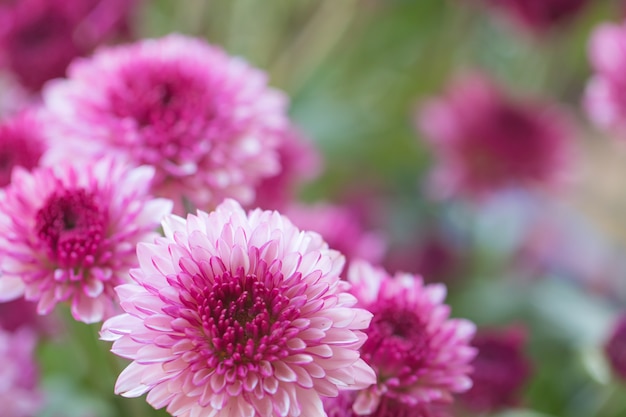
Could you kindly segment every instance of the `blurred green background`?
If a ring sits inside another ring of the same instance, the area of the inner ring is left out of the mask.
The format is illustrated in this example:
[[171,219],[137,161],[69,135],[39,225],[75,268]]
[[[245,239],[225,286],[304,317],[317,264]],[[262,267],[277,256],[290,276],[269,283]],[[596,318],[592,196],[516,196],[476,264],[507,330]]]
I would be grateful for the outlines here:
[[[625,271],[620,264],[626,239],[622,209],[625,199],[626,150],[589,126],[580,108],[581,95],[590,73],[587,57],[587,41],[593,27],[604,20],[620,21],[624,5],[616,1],[593,0],[573,22],[542,36],[527,33],[475,0],[223,0],[144,1],[136,18],[138,37],[158,37],[175,31],[202,37],[268,72],[271,85],[287,92],[291,99],[290,115],[323,153],[324,169],[320,177],[302,189],[303,200],[343,202],[353,191],[373,189],[380,196],[385,215],[374,219],[370,227],[386,232],[392,250],[427,233],[435,223],[462,249],[463,263],[449,280],[449,300],[455,317],[466,317],[483,326],[523,323],[529,328],[528,352],[533,362],[533,376],[524,390],[519,410],[499,413],[500,417],[615,417],[626,415],[626,387],[612,377],[601,350],[616,314],[623,308]],[[521,238],[529,225],[515,210],[482,211],[459,202],[432,202],[423,195],[423,181],[432,163],[431,153],[413,126],[414,111],[423,99],[439,94],[452,77],[465,69],[484,69],[515,95],[547,98],[562,103],[577,117],[580,158],[575,185],[565,195],[535,197],[547,207],[559,206],[573,218],[564,228],[577,230],[580,251],[601,251],[607,263],[602,282],[610,288],[593,288],[572,277],[567,268],[533,271],[517,268]],[[67,320],[69,333],[78,338],[49,341],[39,349],[47,386],[57,400],[39,417],[91,417],[86,410],[93,410],[93,417],[167,415],[164,411],[153,412],[143,399],[121,399],[110,392],[121,365],[106,352],[107,345],[94,339],[98,328]]]

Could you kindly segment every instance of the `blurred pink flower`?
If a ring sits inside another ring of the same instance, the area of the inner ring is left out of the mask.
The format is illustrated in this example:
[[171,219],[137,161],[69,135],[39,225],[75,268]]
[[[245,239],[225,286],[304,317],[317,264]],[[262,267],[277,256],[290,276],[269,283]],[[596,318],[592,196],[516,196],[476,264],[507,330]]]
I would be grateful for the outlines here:
[[624,138],[626,130],[626,67],[626,24],[605,23],[598,26],[592,33],[589,44],[589,58],[594,74],[587,85],[583,101],[584,106],[591,120],[600,127],[619,134]]
[[469,409],[478,413],[490,413],[505,407],[518,405],[518,396],[523,385],[528,381],[531,370],[530,362],[524,351],[526,340],[526,329],[518,326],[513,326],[505,329],[498,329],[480,330],[474,338],[472,344],[478,351],[478,355],[474,358],[472,365],[474,369],[472,375],[473,385],[471,389],[459,396],[460,401]]
[[446,197],[457,194],[477,196],[508,187],[535,185],[557,186],[563,183],[568,166],[574,153],[573,132],[569,117],[553,105],[518,100],[508,97],[495,85],[483,76],[475,75],[455,80],[445,96],[429,100],[418,113],[418,124],[425,137],[432,146],[436,161],[430,184],[432,194],[437,197]]
[[321,171],[321,156],[311,141],[293,127],[284,132],[286,137],[279,146],[278,152],[281,168],[280,172],[261,181],[256,188],[256,195],[254,205],[261,208],[281,211],[287,208],[289,204],[295,201],[297,188],[302,182],[314,179]]
[[461,241],[445,234],[435,226],[428,230],[414,230],[409,241],[394,242],[387,252],[383,265],[387,271],[402,271],[419,272],[427,282],[444,282],[449,285],[461,279],[463,268],[468,256]]
[[10,332],[0,329],[0,401],[3,417],[33,417],[40,411],[44,398],[38,388],[39,375],[37,366],[35,362],[34,353],[36,342],[35,334],[29,329],[22,328],[14,332]]
[[363,359],[373,367],[377,375],[377,383],[359,393],[353,408],[358,415],[374,412],[385,398],[412,406],[436,403],[452,402],[452,394],[465,391],[473,385],[469,375],[471,368],[469,364],[477,352],[469,344],[475,330],[474,323],[461,319],[449,319],[450,308],[443,303],[447,290],[443,284],[424,285],[420,276],[403,273],[399,273],[392,277],[383,270],[375,268],[365,262],[357,261],[350,265],[348,272],[348,281],[353,284],[352,291],[359,301],[358,305],[371,311],[374,316],[370,326],[366,331],[368,338],[361,350]]
[[22,297],[14,300],[0,303],[0,328],[10,331],[14,331],[22,327],[28,327],[37,330],[45,330],[44,323],[40,321],[41,316],[37,315],[36,308],[34,304],[25,300]]
[[590,2],[587,0],[485,0],[490,4],[504,11],[515,21],[524,27],[534,31],[541,32],[563,24],[571,19],[582,10],[585,5]]
[[42,155],[46,147],[45,129],[35,110],[25,110],[7,119],[0,123],[0,187],[6,187],[11,181],[11,175],[14,167],[19,166],[27,170],[31,170],[37,166]]
[[139,244],[138,249],[140,268],[130,271],[134,283],[118,287],[122,307],[127,313],[105,321],[101,334],[102,339],[113,341],[112,352],[133,361],[118,378],[115,391],[131,398],[148,392],[147,401],[157,409],[167,406],[167,411],[174,416],[209,415],[217,417],[230,416],[325,416],[320,396],[336,396],[341,389],[361,389],[375,382],[373,371],[358,355],[372,314],[354,306],[356,299],[347,292],[349,285],[338,277],[345,261],[339,253],[330,249],[318,234],[300,231],[277,212],[255,210],[247,214],[234,200],[227,200],[211,213],[199,212],[184,219],[171,215],[163,221],[164,238],[157,239],[154,244]]
[[221,50],[201,40],[178,35],[172,35],[159,39],[149,39],[133,44],[100,50],[92,58],[75,61],[68,70],[68,79],[55,81],[44,91],[44,101],[51,114],[51,126],[60,142],[45,159],[51,162],[61,160],[69,155],[84,156],[112,155],[135,165],[147,164],[157,168],[153,188],[157,195],[173,198],[177,213],[183,213],[183,198],[199,209],[213,208],[227,197],[236,198],[244,204],[253,202],[255,186],[263,179],[277,174],[280,169],[277,149],[285,138],[284,130],[290,127],[286,112],[287,99],[285,95],[266,86],[266,74],[249,66],[243,60],[230,57]]
[[24,295],[27,300],[38,301],[38,314],[49,314],[58,302],[69,301],[74,319],[89,323],[99,321],[111,313],[115,296],[114,287],[127,280],[128,268],[138,265],[134,248],[139,241],[153,239],[160,218],[171,211],[171,201],[150,198],[146,191],[154,171],[149,166],[130,170],[106,159],[88,166],[63,165],[52,168],[39,168],[30,173],[19,168],[14,171],[13,180],[0,200],[0,254],[2,274],[0,278],[0,300],[10,300]]
[[626,381],[626,314],[621,314],[617,319],[614,325],[613,329],[609,338],[605,345],[605,352],[611,367],[615,375],[616,375],[622,380]]
[[128,33],[128,21],[136,2],[132,0],[20,0],[6,3],[0,7],[0,65],[11,70],[24,86],[33,91],[39,91],[46,81],[63,76],[68,65],[75,57],[88,54],[99,44]]
[[359,220],[356,212],[349,206],[334,205],[327,203],[318,203],[313,205],[293,204],[284,211],[288,218],[297,226],[303,229],[313,231],[321,234],[331,247],[341,252],[349,261],[353,259],[362,259],[374,263],[380,261],[385,253],[386,243],[382,235],[373,231],[365,231]]

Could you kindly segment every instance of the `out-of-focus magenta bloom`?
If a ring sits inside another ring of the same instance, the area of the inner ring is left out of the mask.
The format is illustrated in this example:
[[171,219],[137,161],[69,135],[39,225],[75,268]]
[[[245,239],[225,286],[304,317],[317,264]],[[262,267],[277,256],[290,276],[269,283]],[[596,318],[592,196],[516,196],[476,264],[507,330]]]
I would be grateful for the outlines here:
[[31,329],[22,328],[14,332],[10,332],[0,329],[0,402],[2,406],[2,417],[34,417],[40,410],[44,399],[38,388],[38,369],[35,362],[34,353],[36,338]]
[[617,320],[610,336],[605,346],[605,352],[614,374],[618,376],[622,380],[626,380],[626,314],[622,314]]
[[311,142],[294,128],[285,131],[286,137],[278,148],[278,152],[281,168],[280,172],[261,181],[256,190],[254,205],[264,209],[283,211],[294,201],[298,185],[307,180],[311,180],[319,174],[321,167],[321,157]]
[[91,58],[76,60],[68,70],[68,80],[56,80],[44,93],[45,104],[51,113],[51,128],[59,139],[58,144],[46,158],[50,162],[61,160],[69,155],[84,156],[112,155],[135,165],[148,164],[157,168],[152,190],[158,195],[173,198],[177,213],[183,213],[184,198],[198,209],[213,208],[228,196],[246,204],[253,202],[255,186],[263,179],[277,174],[280,169],[277,149],[286,136],[284,132],[289,126],[286,110],[287,98],[281,93],[266,86],[266,74],[251,67],[241,59],[234,58],[201,40],[178,35],[171,35],[164,38],[144,40],[138,43],[100,50]]
[[481,413],[490,413],[505,407],[517,405],[520,390],[529,378],[531,369],[530,362],[524,351],[526,339],[526,332],[524,328],[516,326],[505,329],[479,331],[471,344],[478,350],[478,354],[472,363],[474,370],[472,374],[473,385],[471,389],[459,396],[462,403],[470,410]]
[[415,230],[410,241],[394,242],[387,252],[383,265],[387,271],[419,271],[427,282],[445,282],[450,284],[460,278],[463,265],[466,260],[463,246],[460,241],[456,241],[451,237],[445,235],[434,227],[432,230]]
[[626,136],[626,24],[605,23],[597,27],[592,34],[589,43],[589,57],[594,74],[588,83],[585,93],[583,104],[591,120],[601,128],[612,131],[622,137]]
[[103,339],[114,341],[112,352],[133,361],[118,378],[115,391],[131,398],[148,392],[147,401],[156,408],[167,407],[167,411],[174,416],[208,415],[218,417],[326,416],[320,397],[336,396],[341,389],[363,389],[376,381],[373,371],[360,357],[359,350],[366,338],[363,332],[370,322],[371,313],[355,307],[356,299],[347,292],[350,285],[339,277],[345,259],[338,252],[330,249],[317,233],[302,232],[277,212],[254,210],[247,215],[235,201],[228,199],[209,214],[200,211],[186,219],[171,215],[163,221],[164,238],[138,246],[139,268],[130,271],[134,282],[117,288],[125,313],[105,321],[101,334]]
[[438,198],[458,194],[476,196],[508,187],[536,185],[556,186],[562,184],[574,151],[572,129],[569,118],[555,105],[517,100],[507,96],[492,82],[480,75],[471,75],[455,81],[443,97],[432,99],[425,104],[418,115],[418,125],[435,152],[436,163],[430,184],[432,194]]
[[27,300],[38,302],[38,314],[49,314],[58,302],[69,301],[74,319],[89,323],[100,321],[112,312],[115,296],[114,287],[127,280],[128,269],[137,265],[135,247],[138,242],[152,239],[161,218],[171,211],[171,201],[151,198],[147,191],[154,171],[149,167],[129,169],[106,159],[88,166],[61,165],[53,168],[39,168],[30,173],[20,168],[15,169],[12,182],[6,189],[0,201],[0,300],[10,300],[24,295]]
[[490,4],[501,9],[509,15],[515,21],[521,25],[533,31],[542,32],[557,26],[559,26],[568,21],[578,14],[589,1],[587,0],[485,0]]
[[99,44],[116,38],[128,32],[128,21],[135,4],[135,0],[19,0],[0,5],[0,66],[9,69],[19,80],[21,84],[33,91],[38,91],[48,80],[63,76],[68,65],[75,57],[88,54]]
[[27,327],[38,330],[43,323],[40,322],[41,317],[37,315],[36,308],[32,302],[29,302],[22,298],[19,298],[14,300],[0,303],[0,328],[10,331],[14,331],[22,327]]
[[393,278],[383,270],[374,268],[365,262],[357,261],[350,265],[348,272],[348,281],[353,284],[352,291],[359,301],[358,305],[371,311],[374,316],[370,326],[366,331],[368,338],[361,350],[363,359],[374,368],[377,375],[377,383],[359,392],[353,408],[357,414],[373,413],[385,398],[393,401],[415,406],[433,403],[446,403],[452,401],[452,394],[465,391],[473,385],[469,375],[471,369],[470,362],[477,352],[469,344],[475,330],[474,324],[464,319],[449,319],[450,308],[443,303],[447,291],[443,284],[424,285],[420,276],[398,272]]
[[372,263],[378,263],[382,258],[386,249],[386,243],[382,235],[372,231],[365,231],[362,225],[359,221],[357,213],[349,206],[334,205],[326,203],[319,203],[308,206],[299,204],[294,204],[288,207],[285,212],[289,219],[300,228],[317,232],[323,236],[330,246],[344,254],[349,261],[353,259],[362,259]]
[[11,181],[11,175],[14,167],[19,166],[27,170],[31,170],[37,166],[46,146],[44,127],[38,117],[35,110],[25,110],[3,121],[0,125],[0,187],[6,187]]

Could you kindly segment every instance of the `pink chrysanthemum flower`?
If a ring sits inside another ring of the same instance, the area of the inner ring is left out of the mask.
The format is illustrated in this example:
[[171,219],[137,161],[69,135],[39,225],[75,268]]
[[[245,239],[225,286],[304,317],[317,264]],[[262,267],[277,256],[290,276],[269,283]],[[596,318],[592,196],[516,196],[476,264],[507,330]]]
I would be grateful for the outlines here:
[[15,115],[0,123],[0,187],[4,187],[11,182],[11,175],[14,167],[19,166],[27,170],[31,170],[37,166],[46,146],[44,127],[38,117],[35,110],[25,110]]
[[149,167],[130,169],[105,159],[88,166],[63,165],[53,168],[39,168],[30,173],[19,168],[14,171],[13,181],[0,200],[0,300],[6,301],[24,295],[27,300],[37,301],[39,314],[49,314],[58,302],[69,301],[74,319],[89,323],[100,321],[110,313],[115,296],[114,287],[127,280],[128,269],[137,265],[135,247],[138,242],[153,239],[160,219],[171,211],[171,201],[153,198],[146,192],[154,171]]
[[22,328],[14,332],[10,332],[0,329],[0,401],[3,417],[34,417],[42,408],[43,397],[38,388],[38,368],[35,362],[34,353],[36,338],[31,329]]
[[472,384],[469,374],[471,370],[469,363],[477,353],[469,344],[475,330],[474,324],[464,319],[448,319],[450,308],[443,303],[447,291],[443,284],[424,285],[421,277],[401,272],[392,277],[381,269],[376,269],[366,262],[356,261],[349,266],[348,281],[353,284],[352,291],[359,301],[358,305],[371,311],[374,316],[367,332],[368,338],[361,350],[362,357],[377,373],[377,383],[359,393],[353,408],[357,414],[373,413],[384,398],[414,406],[432,403],[444,403],[452,401],[452,394],[466,391]]
[[478,351],[478,355],[474,358],[472,365],[474,369],[472,375],[473,385],[471,389],[459,396],[462,403],[469,409],[478,413],[491,413],[505,407],[518,405],[520,390],[527,381],[530,375],[531,367],[530,361],[524,351],[526,339],[526,330],[522,327],[515,326],[504,329],[492,329],[479,331],[471,343]]
[[554,187],[563,184],[573,155],[573,132],[569,117],[553,105],[517,100],[507,96],[494,84],[483,76],[469,76],[456,81],[445,96],[430,100],[420,111],[418,119],[419,127],[433,148],[437,162],[431,177],[431,193],[437,197],[446,197],[457,194],[465,194],[473,197],[510,187],[542,185]]
[[588,83],[585,93],[583,104],[591,120],[601,128],[612,131],[622,137],[626,136],[626,76],[624,72],[626,68],[626,24],[605,23],[597,27],[592,34],[589,43],[589,57],[594,74]]
[[44,99],[55,121],[51,124],[59,138],[59,146],[46,159],[54,161],[72,154],[87,156],[110,154],[136,165],[145,164],[157,168],[153,189],[157,195],[173,198],[177,213],[183,213],[183,198],[199,209],[212,208],[229,196],[245,204],[253,201],[255,185],[262,179],[278,173],[280,167],[277,150],[289,125],[286,113],[286,96],[267,87],[265,74],[248,66],[243,60],[230,57],[221,50],[200,40],[179,35],[171,35],[164,38],[145,40],[134,44],[99,50],[92,58],[75,61],[68,70],[68,79],[55,81],[44,93]]
[[570,20],[578,14],[589,1],[587,0],[485,0],[489,3],[505,12],[516,22],[526,28],[536,32],[543,32],[563,24]]
[[163,221],[165,237],[138,247],[140,269],[130,270],[134,283],[118,287],[122,308],[128,313],[109,319],[103,326],[102,339],[114,341],[112,352],[134,361],[120,374],[115,391],[131,398],[148,392],[147,401],[156,408],[167,406],[167,411],[174,416],[243,416],[247,417],[298,416],[325,416],[320,396],[336,396],[339,389],[361,389],[376,381],[373,372],[358,355],[372,314],[354,306],[356,299],[346,291],[350,286],[338,276],[345,262],[339,253],[330,249],[317,233],[300,231],[277,212],[256,210],[247,214],[234,200],[227,200],[211,213],[199,212],[184,219],[171,215]]
[[24,86],[32,91],[39,91],[48,80],[63,76],[68,65],[75,57],[88,54],[99,44],[128,33],[128,21],[136,0],[20,0],[8,2],[0,7],[0,65],[9,69]]

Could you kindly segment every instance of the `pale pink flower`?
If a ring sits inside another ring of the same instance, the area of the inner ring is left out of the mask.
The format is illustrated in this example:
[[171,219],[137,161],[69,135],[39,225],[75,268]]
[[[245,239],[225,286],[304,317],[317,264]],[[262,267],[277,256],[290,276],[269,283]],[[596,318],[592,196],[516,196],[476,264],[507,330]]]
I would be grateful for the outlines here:
[[11,175],[14,167],[19,166],[27,170],[31,170],[37,166],[42,155],[47,145],[45,137],[45,126],[41,123],[35,109],[29,109],[21,112],[7,119],[0,123],[0,187],[4,187],[11,182]]
[[353,284],[351,292],[359,299],[358,305],[371,311],[374,316],[370,326],[366,331],[368,338],[361,350],[362,357],[377,373],[377,383],[359,393],[353,407],[357,414],[373,413],[385,399],[415,406],[451,402],[453,393],[465,392],[472,384],[469,374],[471,370],[470,362],[477,352],[469,344],[475,330],[474,324],[464,319],[449,319],[450,308],[443,303],[447,288],[442,284],[423,285],[422,277],[406,273],[398,273],[393,277],[363,261],[356,261],[349,266],[348,281]]
[[589,58],[594,74],[588,83],[585,93],[583,104],[591,120],[598,126],[622,137],[626,136],[626,76],[624,72],[626,68],[626,24],[605,23],[598,26],[592,33],[589,44]]
[[98,50],[92,58],[76,60],[68,70],[68,80],[56,80],[44,93],[44,100],[51,114],[51,127],[59,138],[58,145],[45,159],[55,162],[69,155],[86,156],[112,155],[135,165],[147,164],[157,168],[152,190],[158,195],[173,198],[178,213],[183,213],[184,200],[199,209],[213,208],[227,197],[235,198],[245,204],[253,202],[255,186],[264,178],[277,174],[280,168],[277,149],[284,139],[284,130],[289,127],[285,95],[266,86],[266,74],[251,67],[241,59],[230,57],[221,50],[201,40],[179,35],[172,35],[159,39],[149,39],[133,44]]
[[188,417],[202,415],[220,417],[325,416],[320,396],[336,396],[341,389],[358,389],[366,387],[375,381],[375,374],[358,355],[372,314],[354,306],[356,299],[346,291],[350,285],[338,277],[345,261],[338,252],[330,249],[318,234],[299,230],[277,212],[254,210],[247,215],[235,201],[228,199],[209,214],[203,212],[183,218],[169,215],[163,222],[164,238],[138,246],[139,269],[130,270],[134,283],[120,286],[117,290],[126,313],[106,321],[101,334],[103,339],[114,341],[112,352],[134,361],[118,377],[115,392],[133,398],[148,392],[147,401],[156,408],[166,407],[171,415]]
[[418,115],[418,125],[433,149],[436,162],[432,175],[430,186],[432,194],[437,197],[447,197],[458,194],[468,195],[474,197],[505,188],[541,185],[554,188],[563,184],[567,178],[567,171],[574,155],[573,130],[569,117],[556,105],[513,98],[506,95],[499,87],[482,75],[471,75],[455,80],[444,96],[430,100],[421,109]]
[[33,417],[42,409],[43,397],[38,387],[39,378],[37,365],[35,362],[34,353],[36,342],[35,334],[30,329],[22,328],[14,332],[10,332],[0,329],[0,401],[3,417]]
[[373,263],[380,262],[386,250],[386,242],[381,233],[366,230],[359,220],[358,212],[352,206],[344,206],[321,202],[312,205],[294,204],[285,209],[285,214],[295,225],[303,229],[314,231],[322,235],[331,247],[341,252],[349,261],[353,259],[363,259]]
[[151,198],[147,191],[154,171],[149,167],[130,169],[106,159],[87,166],[62,165],[52,168],[41,167],[31,173],[19,168],[14,169],[13,180],[0,199],[0,300],[10,300],[24,295],[27,300],[38,301],[38,314],[49,314],[58,302],[69,301],[74,319],[89,323],[99,321],[110,314],[115,302],[114,287],[128,280],[128,269],[137,265],[135,247],[138,242],[152,239],[161,218],[171,210],[171,201]]

